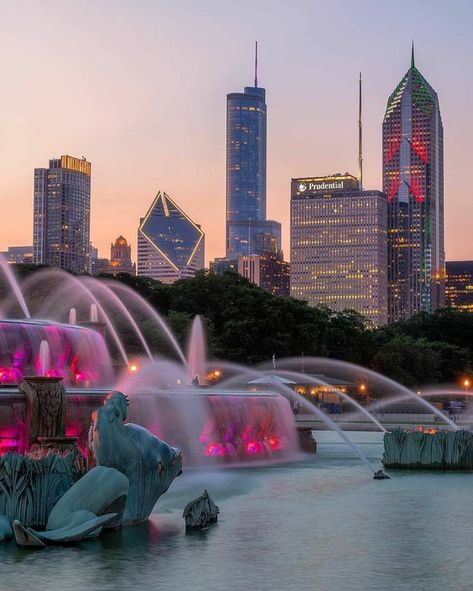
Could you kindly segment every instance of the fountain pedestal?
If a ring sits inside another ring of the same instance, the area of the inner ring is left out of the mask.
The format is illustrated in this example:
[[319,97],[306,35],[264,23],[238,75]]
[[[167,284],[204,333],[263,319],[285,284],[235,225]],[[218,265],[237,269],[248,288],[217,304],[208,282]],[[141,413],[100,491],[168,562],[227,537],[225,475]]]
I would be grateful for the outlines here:
[[25,448],[29,450],[42,449],[53,449],[61,451],[66,451],[77,446],[77,438],[66,436],[67,404],[67,394],[61,377],[47,377],[33,376],[24,378],[19,386],[20,391],[24,393],[26,398],[26,437]]

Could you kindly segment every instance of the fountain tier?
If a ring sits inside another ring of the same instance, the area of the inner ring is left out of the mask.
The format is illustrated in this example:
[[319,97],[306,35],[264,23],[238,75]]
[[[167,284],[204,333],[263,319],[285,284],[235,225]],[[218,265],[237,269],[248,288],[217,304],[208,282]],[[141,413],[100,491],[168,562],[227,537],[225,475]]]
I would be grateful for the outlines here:
[[[262,392],[256,393],[183,389],[179,391],[163,391],[158,394],[134,393],[129,410],[129,420],[146,428],[159,437],[183,449],[184,464],[221,463],[259,460],[263,461],[273,457],[284,459],[292,456],[298,449],[296,429],[289,403],[280,395]],[[26,416],[26,401],[24,395],[14,386],[0,389],[0,455],[9,451],[22,452],[28,439]],[[101,405],[109,390],[86,390],[69,388],[68,393],[68,403],[66,435],[78,438],[79,447],[86,453],[92,412]]]
[[[34,320],[0,320],[0,384],[17,384],[25,376],[35,376],[62,377],[66,385],[110,385],[112,381],[112,374],[110,356],[103,338],[98,332],[81,327],[51,322]],[[40,351],[49,350],[48,360]]]

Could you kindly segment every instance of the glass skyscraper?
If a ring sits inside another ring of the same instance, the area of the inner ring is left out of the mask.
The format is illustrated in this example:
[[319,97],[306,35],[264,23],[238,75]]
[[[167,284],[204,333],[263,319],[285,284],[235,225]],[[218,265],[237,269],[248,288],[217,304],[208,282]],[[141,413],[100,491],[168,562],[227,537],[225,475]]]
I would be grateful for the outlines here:
[[158,192],[145,217],[141,219],[138,231],[138,242],[137,275],[150,277],[166,283],[172,283],[177,280],[194,276],[197,270],[203,269],[204,263],[204,234],[200,227],[191,220],[165,192]]
[[265,89],[258,87],[255,83],[255,87],[245,87],[243,93],[231,93],[227,95],[226,166],[226,258],[230,261],[234,261],[241,255],[250,255],[281,248],[281,227],[278,222],[266,220],[266,121],[267,109],[265,101]]
[[444,249],[443,141],[443,129],[437,94],[416,68],[412,49],[411,66],[389,98],[383,124],[383,190],[387,197],[388,207],[388,316],[390,322],[406,319],[421,311],[430,312],[444,305],[445,260]]
[[91,185],[91,162],[63,154],[59,159],[49,160],[49,168],[37,168],[34,172],[34,210],[33,233],[33,263],[43,264],[68,270],[77,273],[89,272],[90,199]]

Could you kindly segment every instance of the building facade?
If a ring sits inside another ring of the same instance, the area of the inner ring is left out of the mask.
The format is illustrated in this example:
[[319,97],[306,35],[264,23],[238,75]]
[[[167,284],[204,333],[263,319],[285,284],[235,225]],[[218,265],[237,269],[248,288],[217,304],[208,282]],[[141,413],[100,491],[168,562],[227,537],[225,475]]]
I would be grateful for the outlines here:
[[33,245],[29,246],[16,246],[8,247],[7,251],[1,253],[7,262],[13,264],[31,264],[33,261]]
[[256,285],[274,295],[285,296],[290,296],[290,284],[289,263],[283,260],[282,253],[275,253],[268,252],[258,255],[246,255],[238,257],[238,273]]
[[113,274],[123,273],[136,274],[136,267],[131,258],[131,246],[124,237],[120,235],[111,245],[111,251],[109,267],[109,272]]
[[445,288],[446,300],[446,305],[449,307],[469,312],[473,312],[473,261],[450,261],[446,263],[446,284]]
[[173,283],[177,280],[194,276],[196,272],[204,267],[204,259],[205,237],[199,225],[195,224],[171,198],[164,192],[158,192],[145,217],[141,219],[138,231],[138,242],[137,275],[150,277],[168,284]]
[[291,249],[290,284],[292,296],[306,301],[311,305],[323,304],[337,311],[352,309],[367,317],[375,326],[387,323],[387,212],[386,199],[382,191],[360,190],[358,181],[353,175],[339,175],[291,179]]
[[389,98],[383,122],[383,190],[387,197],[388,209],[388,313],[390,322],[404,320],[421,311],[431,312],[444,305],[445,259],[444,246],[443,129],[437,94],[417,69],[412,51],[411,66]]
[[259,254],[267,249],[267,243],[272,241],[277,243],[277,251],[281,248],[281,228],[279,223],[266,219],[266,194],[267,108],[265,100],[265,89],[257,86],[255,81],[255,87],[245,87],[243,93],[231,93],[227,95],[226,160],[226,259],[237,261],[239,255]]
[[34,170],[34,211],[33,234],[33,263],[43,264],[68,270],[77,273],[89,272],[90,201],[91,195],[91,162],[63,154],[60,158],[49,160],[49,168],[39,168]]

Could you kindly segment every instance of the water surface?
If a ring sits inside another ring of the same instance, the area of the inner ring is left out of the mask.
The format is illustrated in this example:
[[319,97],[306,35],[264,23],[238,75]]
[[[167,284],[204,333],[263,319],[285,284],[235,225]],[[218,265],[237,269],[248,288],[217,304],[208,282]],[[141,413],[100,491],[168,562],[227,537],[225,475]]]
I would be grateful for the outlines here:
[[[49,591],[157,589],[205,591],[254,589],[259,591],[298,590],[325,591],[390,590],[422,590],[471,589],[473,577],[471,550],[473,535],[473,513],[470,509],[473,492],[473,474],[393,472],[391,480],[374,481],[366,467],[341,444],[330,443],[319,446],[319,454],[299,463],[261,468],[228,469],[217,472],[188,472],[175,481],[167,495],[160,500],[149,523],[106,535],[100,540],[69,547],[50,547],[41,551],[19,550],[13,543],[0,548],[1,579],[0,590]],[[200,494],[206,486],[222,510],[218,524],[204,532],[186,535],[181,512],[187,501]],[[383,450],[378,443],[360,446],[373,462],[379,459]]]

